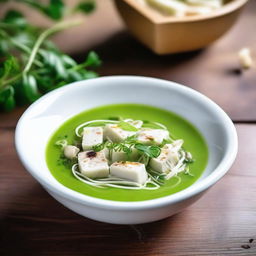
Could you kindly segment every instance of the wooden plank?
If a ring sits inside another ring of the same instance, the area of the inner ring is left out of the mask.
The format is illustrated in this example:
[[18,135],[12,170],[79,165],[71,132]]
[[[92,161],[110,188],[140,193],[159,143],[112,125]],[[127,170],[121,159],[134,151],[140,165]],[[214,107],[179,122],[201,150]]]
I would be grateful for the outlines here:
[[[150,224],[132,226],[104,224],[84,218],[68,210],[51,198],[31,176],[22,167],[16,155],[13,143],[14,129],[0,129],[0,140],[1,144],[0,159],[0,252],[0,256],[25,255],[45,255],[49,256],[82,255],[94,256],[101,255],[115,255],[124,256],[128,255],[141,256],[171,255],[175,256],[190,255],[256,255],[256,240],[249,244],[249,239],[256,238],[256,220],[255,216],[256,206],[255,196],[256,190],[255,168],[256,164],[255,152],[256,148],[256,125],[236,125],[239,137],[239,153],[237,159],[230,172],[219,182],[199,201],[181,213],[167,219]],[[241,245],[250,245],[251,249],[242,249]]]
[[18,121],[21,116],[26,109],[26,106],[22,106],[24,107],[18,107],[11,112],[12,113],[6,112],[0,112],[0,128],[7,129],[11,129],[15,128]]

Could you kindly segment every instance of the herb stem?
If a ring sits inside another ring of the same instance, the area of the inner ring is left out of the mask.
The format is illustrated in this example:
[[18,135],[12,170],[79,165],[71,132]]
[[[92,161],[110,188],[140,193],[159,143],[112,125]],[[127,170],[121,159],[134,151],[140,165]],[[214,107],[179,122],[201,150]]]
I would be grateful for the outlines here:
[[67,28],[75,26],[81,24],[81,21],[79,20],[75,20],[73,21],[66,21],[58,23],[52,27],[48,29],[47,29],[40,35],[33,48],[29,59],[27,64],[24,69],[23,73],[27,73],[30,69],[33,64],[34,60],[39,49],[44,40],[51,35],[57,32]]
[[71,70],[76,71],[77,71],[84,68],[88,67],[88,64],[86,63],[83,63],[79,64],[71,68]]
[[[55,33],[68,28],[81,24],[81,20],[76,20],[72,21],[66,21],[55,24],[54,26],[50,28],[45,30],[39,37],[34,45],[34,46],[31,52],[30,51],[30,56],[26,65],[23,71],[10,79],[6,80],[5,81],[1,83],[0,87],[3,87],[18,80],[31,69],[32,66],[35,61],[36,56],[41,45],[44,41],[46,38]],[[26,46],[25,46],[18,44],[12,40],[12,43],[15,43],[16,46],[25,51],[27,51]],[[0,31],[1,33],[2,34],[6,36],[4,31]],[[10,40],[9,36],[5,38],[7,38]]]
[[9,41],[15,46],[23,51],[27,53],[30,53],[30,51],[28,47],[19,43],[8,35],[5,31],[1,30],[0,31],[0,35],[2,36]]
[[22,75],[22,73],[20,73],[18,74],[12,78],[4,81],[4,82],[0,84],[0,88],[12,83],[17,81]]

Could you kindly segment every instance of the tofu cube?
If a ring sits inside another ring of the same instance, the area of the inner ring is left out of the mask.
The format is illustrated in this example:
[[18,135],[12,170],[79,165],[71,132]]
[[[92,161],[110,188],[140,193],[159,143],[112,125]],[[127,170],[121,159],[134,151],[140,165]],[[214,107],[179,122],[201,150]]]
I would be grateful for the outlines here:
[[109,174],[109,168],[107,160],[105,156],[104,152],[85,151],[78,154],[78,163],[80,172],[84,175],[90,178],[98,178],[107,177]]
[[138,150],[133,147],[134,148],[131,148],[132,151],[129,157],[125,152],[121,151],[113,151],[112,154],[112,158],[110,159],[112,162],[125,161],[134,161],[138,160],[139,154]]
[[105,148],[101,151],[104,153],[105,157],[105,158],[109,159],[109,156],[110,152],[108,148]]
[[92,149],[92,147],[98,144],[104,143],[103,142],[103,128],[101,127],[86,127],[83,129],[83,133],[82,146],[83,150],[88,150]]
[[[167,173],[169,172],[171,168],[175,166],[179,160],[179,153],[177,149],[171,144],[167,144],[162,148],[161,153],[157,158],[152,158],[149,163],[149,166],[154,170],[160,173]],[[167,165],[167,160],[169,164],[169,166],[167,166]]]
[[136,132],[132,131],[126,131],[120,128],[118,125],[114,124],[107,124],[104,129],[104,138],[107,139],[111,140],[113,142],[121,142],[126,139],[126,138],[136,134]]
[[117,162],[113,163],[110,167],[110,173],[113,177],[114,176],[124,179],[136,182],[140,184],[144,184],[147,180],[148,179],[148,175],[144,164],[138,162],[134,162],[124,161],[122,162]]
[[168,139],[169,135],[169,133],[167,130],[157,129],[150,129],[146,128],[148,129],[142,129],[138,134],[138,142],[144,144],[149,145],[156,144],[158,145],[162,143],[164,139]]

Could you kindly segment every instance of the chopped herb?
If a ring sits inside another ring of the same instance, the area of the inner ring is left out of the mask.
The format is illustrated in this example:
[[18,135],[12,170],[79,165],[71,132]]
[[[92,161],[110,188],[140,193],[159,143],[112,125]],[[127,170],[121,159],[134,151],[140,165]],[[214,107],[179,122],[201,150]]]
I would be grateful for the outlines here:
[[153,146],[144,145],[144,144],[137,143],[136,145],[135,143],[135,148],[147,156],[151,158],[155,158],[159,156],[161,152],[161,148],[158,146],[153,145]]
[[57,162],[58,165],[63,165],[67,168],[70,169],[76,162],[76,160],[75,159],[71,160],[72,159],[68,159],[63,155],[65,154],[61,154],[61,155],[58,161]]
[[118,121],[122,118],[119,117],[110,117],[106,119],[110,120]]
[[188,166],[185,170],[184,174],[189,176],[193,177],[195,176],[191,173],[190,172],[189,168]]
[[135,131],[135,132],[139,130],[134,126],[129,123],[124,121],[120,121],[118,124],[118,126],[122,129],[126,131]]
[[195,162],[195,160],[193,159],[186,159],[185,158],[184,163],[190,164]]
[[137,135],[133,135],[128,137],[127,137],[124,142],[126,144],[133,144],[137,143]]
[[59,140],[55,142],[56,147],[57,146],[59,146],[63,149],[65,146],[69,145],[68,144],[67,140],[63,139],[61,140]]
[[93,151],[98,152],[104,149],[105,145],[105,143],[100,143],[102,144],[98,144],[92,147]]
[[171,139],[163,139],[162,143],[160,145],[161,148],[165,145],[173,142]]

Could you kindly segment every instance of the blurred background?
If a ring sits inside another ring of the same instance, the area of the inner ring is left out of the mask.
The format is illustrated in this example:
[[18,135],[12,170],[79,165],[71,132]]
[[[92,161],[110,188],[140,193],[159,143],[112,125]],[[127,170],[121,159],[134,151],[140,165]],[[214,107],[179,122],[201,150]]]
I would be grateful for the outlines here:
[[[251,110],[251,102],[256,108],[256,95],[255,91],[256,77],[255,69],[251,69],[241,74],[237,55],[239,50],[244,47],[249,47],[255,55],[256,37],[254,34],[256,23],[255,13],[256,11],[256,1],[249,1],[238,21],[230,31],[217,41],[205,49],[186,53],[160,56],[154,53],[139,42],[129,33],[117,11],[113,0],[96,0],[96,8],[94,12],[87,16],[80,14],[76,14],[75,17],[79,17],[83,19],[83,24],[69,29],[54,36],[54,42],[65,52],[69,54],[79,62],[84,59],[89,50],[94,50],[100,57],[103,62],[101,66],[98,70],[100,76],[109,75],[139,75],[157,77],[178,82],[194,88],[208,96],[222,106],[235,121],[246,121],[252,117],[256,119],[256,112],[253,114]],[[12,2],[1,5],[0,14],[13,7],[22,9],[26,14],[30,22],[42,26],[49,26],[54,22],[30,8],[25,8],[17,3]],[[78,1],[69,0],[65,2],[70,6],[75,6]]]

